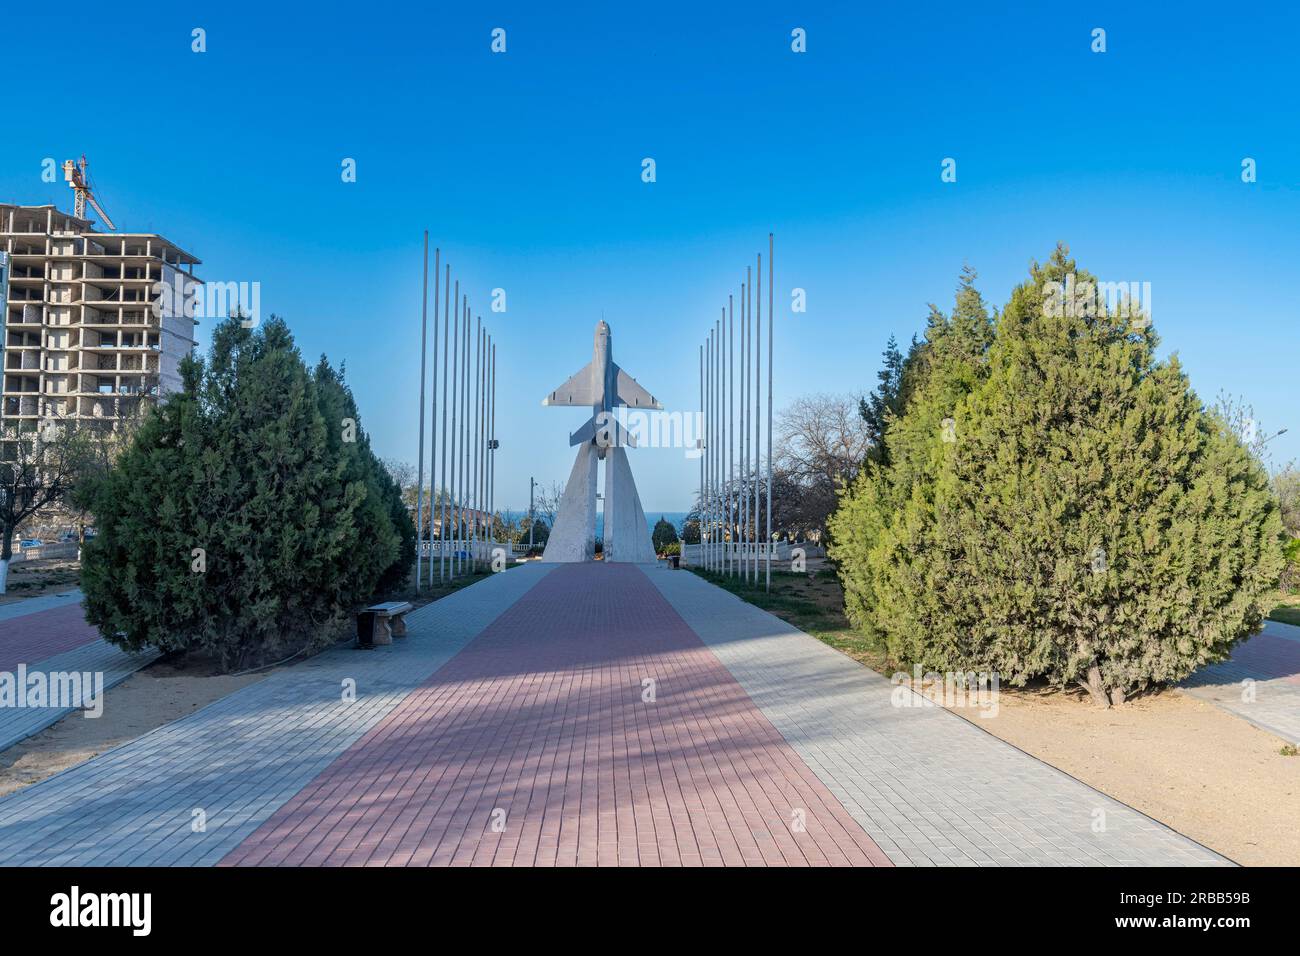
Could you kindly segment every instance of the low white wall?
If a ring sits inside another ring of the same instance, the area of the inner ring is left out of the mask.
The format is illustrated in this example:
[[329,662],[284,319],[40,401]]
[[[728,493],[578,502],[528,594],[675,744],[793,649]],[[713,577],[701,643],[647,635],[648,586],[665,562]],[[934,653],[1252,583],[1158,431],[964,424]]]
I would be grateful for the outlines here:
[[824,558],[824,548],[809,542],[782,542],[769,543],[766,547],[762,544],[729,544],[705,545],[691,544],[682,546],[682,559],[684,563],[699,565],[704,563],[704,550],[722,560],[727,557],[733,560],[754,560],[765,561],[770,559],[775,564],[791,561],[791,549],[802,549],[806,558]]

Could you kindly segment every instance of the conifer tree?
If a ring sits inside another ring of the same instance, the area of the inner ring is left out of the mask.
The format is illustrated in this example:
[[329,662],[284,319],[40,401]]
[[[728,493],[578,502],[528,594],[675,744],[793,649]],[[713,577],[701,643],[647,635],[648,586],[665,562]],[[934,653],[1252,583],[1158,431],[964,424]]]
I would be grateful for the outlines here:
[[679,541],[678,533],[674,525],[661,516],[652,530],[652,542],[656,553],[663,553],[665,548],[669,545]]
[[1254,632],[1281,567],[1280,521],[1265,471],[1223,419],[1202,405],[1175,358],[1160,362],[1148,316],[1097,301],[1094,280],[1059,247],[1046,265],[1035,265],[1000,317],[986,358],[965,365],[959,357],[980,355],[984,324],[976,307],[955,309],[950,335],[927,333],[928,370],[891,435],[895,464],[858,482],[837,513],[837,550],[850,616],[883,637],[894,657],[940,671],[995,670],[1013,684],[1041,677],[1060,687],[1078,684],[1105,707],[1153,684],[1174,683],[1205,663],[1223,659],[1234,642]]
[[920,480],[937,467],[935,436],[942,436],[959,402],[987,373],[986,353],[993,334],[993,323],[974,284],[975,271],[965,268],[959,281],[952,319],[931,304],[924,339],[913,343],[899,376],[899,411],[889,410],[883,418],[885,429],[881,438],[889,453],[878,461],[869,460],[851,485],[842,491],[838,508],[829,521],[831,544],[829,554],[836,562],[844,586],[847,615],[858,628],[887,644],[892,654],[901,660],[912,656],[899,640],[893,619],[885,616],[882,601],[890,595],[877,593],[878,575],[872,570],[871,555],[885,545],[915,549],[925,546],[921,530],[915,523],[893,530],[893,524],[915,492],[920,495],[914,507],[923,511],[930,507],[929,484]]
[[332,369],[316,378],[305,367],[286,325],[274,316],[254,332],[233,318],[217,326],[207,362],[188,357],[182,364],[182,388],[149,415],[131,445],[93,493],[93,508],[99,532],[84,555],[83,578],[88,618],[110,640],[133,650],[147,645],[169,650],[200,648],[214,652],[227,668],[264,661],[285,650],[330,641],[350,612],[371,597],[377,584],[414,544],[409,520],[395,528],[390,500],[396,486],[376,480],[381,469],[364,439],[350,394]]

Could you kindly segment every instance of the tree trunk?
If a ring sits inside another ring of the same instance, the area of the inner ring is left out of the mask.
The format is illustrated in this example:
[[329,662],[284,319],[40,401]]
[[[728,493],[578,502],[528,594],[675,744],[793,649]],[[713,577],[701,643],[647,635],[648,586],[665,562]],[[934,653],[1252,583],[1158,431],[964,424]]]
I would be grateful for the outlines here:
[[7,587],[7,576],[12,554],[12,540],[15,529],[4,524],[0,529],[0,595],[5,595]]
[[1080,680],[1079,684],[1087,690],[1095,703],[1104,709],[1110,707],[1110,702],[1103,685],[1099,666],[1095,663],[1089,667],[1086,682]]
[[1124,690],[1119,688],[1111,689],[1111,703],[1115,706],[1121,706],[1125,701],[1126,695]]

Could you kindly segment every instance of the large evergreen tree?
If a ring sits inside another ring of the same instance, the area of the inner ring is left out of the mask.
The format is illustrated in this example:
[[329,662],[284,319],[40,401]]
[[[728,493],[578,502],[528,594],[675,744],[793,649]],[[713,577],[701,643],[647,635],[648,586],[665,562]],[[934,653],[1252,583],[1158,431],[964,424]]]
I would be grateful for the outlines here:
[[133,650],[148,645],[170,650],[201,648],[213,651],[227,668],[267,659],[285,649],[330,640],[339,625],[403,559],[410,526],[394,527],[393,482],[379,483],[381,470],[364,439],[349,392],[326,362],[314,377],[304,365],[285,324],[274,317],[255,332],[232,319],[216,327],[208,362],[188,357],[182,364],[183,386],[148,417],[131,445],[95,491],[93,507],[99,532],[84,554],[83,579],[88,617],[108,639]]
[[[928,482],[920,480],[936,466],[935,436],[942,437],[958,403],[987,375],[986,354],[993,335],[993,323],[974,284],[975,273],[966,267],[960,277],[952,318],[931,305],[923,340],[915,341],[894,380],[898,383],[894,405],[879,419],[883,427],[880,440],[887,453],[870,458],[851,485],[842,491],[839,506],[829,523],[831,545],[828,551],[839,567],[848,614],[857,626],[875,638],[891,642],[891,650],[899,659],[911,656],[898,641],[896,629],[876,625],[893,623],[877,615],[883,595],[877,595],[877,576],[869,559],[915,492],[919,496],[918,507],[928,507]],[[915,539],[920,530],[910,525],[894,532]],[[923,548],[924,540],[910,540],[908,547]]]
[[1055,309],[1046,290],[1094,282],[1060,249],[1014,292],[998,323],[992,347],[978,345],[987,327],[977,307],[955,309],[949,335],[927,336],[929,369],[890,436],[896,462],[862,479],[845,499],[837,519],[837,551],[852,617],[882,636],[897,658],[940,671],[996,670],[1013,684],[1042,676],[1058,686],[1082,684],[1101,705],[1119,701],[1153,683],[1174,683],[1205,663],[1224,658],[1232,644],[1259,627],[1263,601],[1281,567],[1277,508],[1263,470],[1228,426],[1196,398],[1177,361],[1158,362],[1148,317],[1117,313],[1083,297]]

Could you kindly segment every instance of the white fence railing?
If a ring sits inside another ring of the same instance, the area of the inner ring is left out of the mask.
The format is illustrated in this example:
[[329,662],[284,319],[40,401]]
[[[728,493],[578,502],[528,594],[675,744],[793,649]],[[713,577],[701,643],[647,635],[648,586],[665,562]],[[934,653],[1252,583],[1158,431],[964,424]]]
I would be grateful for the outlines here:
[[15,562],[36,560],[44,558],[76,558],[80,546],[75,542],[68,543],[53,543],[27,548],[15,549],[11,560]]
[[682,559],[685,564],[702,565],[707,560],[757,561],[764,562],[771,560],[774,565],[791,561],[793,549],[801,549],[805,559],[824,557],[824,550],[821,546],[808,542],[794,542],[783,541],[768,543],[748,543],[682,544]]
[[444,541],[435,539],[431,542],[427,540],[419,542],[419,553],[423,558],[438,557],[445,551],[449,555],[456,554],[467,556],[472,554],[481,560],[490,559],[494,548],[505,548],[508,554],[517,555],[526,554],[529,549],[527,543],[510,543],[487,540],[460,540],[448,539]]

